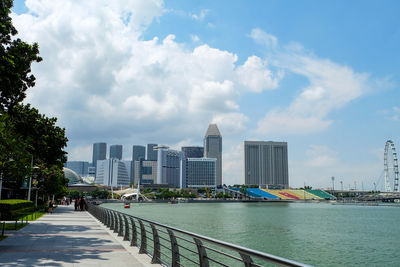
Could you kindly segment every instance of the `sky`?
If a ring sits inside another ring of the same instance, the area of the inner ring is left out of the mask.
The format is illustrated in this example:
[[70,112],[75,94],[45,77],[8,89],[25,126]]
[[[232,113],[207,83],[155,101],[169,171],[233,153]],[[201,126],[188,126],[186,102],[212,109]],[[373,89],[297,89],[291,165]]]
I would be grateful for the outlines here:
[[395,0],[313,1],[232,0],[208,1],[116,0],[112,1],[98,0],[75,1],[71,0],[15,0],[12,14],[13,22],[19,32],[18,37],[30,43],[38,42],[43,61],[32,65],[32,71],[37,80],[35,87],[28,90],[25,103],[30,103],[48,116],[57,117],[59,126],[65,127],[68,140],[68,159],[91,161],[93,142],[124,145],[124,159],[131,159],[132,145],[163,144],[179,150],[181,146],[201,145],[209,123],[217,123],[223,138],[223,184],[243,184],[243,140],[288,141],[289,163],[289,182],[292,187],[307,185],[317,188],[333,187],[331,177],[335,177],[335,187],[366,189],[384,189],[383,168],[383,155],[386,141],[391,139],[400,150],[400,51],[400,2]]

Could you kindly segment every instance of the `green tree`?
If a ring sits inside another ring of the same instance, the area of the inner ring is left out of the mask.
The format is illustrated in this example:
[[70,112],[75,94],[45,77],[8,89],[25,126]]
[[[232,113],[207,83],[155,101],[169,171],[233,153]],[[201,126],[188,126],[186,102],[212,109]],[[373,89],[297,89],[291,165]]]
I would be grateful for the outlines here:
[[33,87],[35,84],[35,77],[31,73],[31,66],[32,62],[40,62],[42,59],[39,55],[39,48],[37,43],[29,44],[18,38],[12,38],[18,33],[12,23],[10,15],[13,4],[13,0],[1,0],[0,3],[0,81],[0,110],[4,111],[11,108],[22,101],[26,96],[25,92],[29,87]]
[[40,114],[38,110],[28,105],[20,104],[26,95],[25,91],[35,85],[35,78],[31,73],[31,64],[43,60],[39,55],[39,50],[37,42],[31,45],[15,37],[17,31],[13,25],[10,15],[13,4],[13,0],[0,0],[0,155],[0,170],[6,176],[5,183],[16,192],[21,189],[22,179],[33,174],[30,166],[41,166],[38,176],[40,190],[45,193],[59,195],[66,194],[66,180],[62,171],[63,164],[66,160],[66,152],[63,150],[68,141],[65,135],[65,130],[55,125],[57,118],[49,118],[44,115]]

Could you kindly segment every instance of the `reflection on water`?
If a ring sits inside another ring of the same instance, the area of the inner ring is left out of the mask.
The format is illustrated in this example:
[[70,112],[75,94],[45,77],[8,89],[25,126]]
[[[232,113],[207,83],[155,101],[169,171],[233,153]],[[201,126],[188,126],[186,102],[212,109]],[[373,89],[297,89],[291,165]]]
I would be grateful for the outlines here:
[[141,217],[193,232],[298,261],[318,266],[400,266],[397,257],[400,235],[400,230],[398,224],[400,220],[400,208],[393,207],[361,206],[342,206],[325,203],[183,203],[175,205],[151,203],[133,204],[129,210],[123,208],[123,203],[117,204],[103,204],[107,207]]

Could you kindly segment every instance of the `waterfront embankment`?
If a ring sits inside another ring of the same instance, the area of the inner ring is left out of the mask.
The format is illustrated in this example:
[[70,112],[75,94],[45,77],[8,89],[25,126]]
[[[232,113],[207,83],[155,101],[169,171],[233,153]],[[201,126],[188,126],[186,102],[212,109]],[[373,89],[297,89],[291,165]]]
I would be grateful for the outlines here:
[[150,258],[146,255],[138,254],[138,249],[130,246],[123,243],[121,238],[118,237],[110,231],[91,215],[87,212],[74,211],[73,205],[68,206],[60,206],[51,214],[46,214],[41,218],[22,229],[13,233],[7,233],[8,238],[0,242],[0,266],[110,266],[158,266],[150,263]]

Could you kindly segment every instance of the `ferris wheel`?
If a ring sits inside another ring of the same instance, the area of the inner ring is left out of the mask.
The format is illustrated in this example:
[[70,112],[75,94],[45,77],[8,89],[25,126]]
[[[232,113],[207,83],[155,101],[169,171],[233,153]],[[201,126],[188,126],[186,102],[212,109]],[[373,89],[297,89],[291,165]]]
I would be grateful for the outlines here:
[[[386,143],[384,153],[384,166],[385,182],[386,192],[392,192],[389,179],[389,170],[393,170],[394,176],[394,185],[393,192],[395,192],[399,191],[398,185],[399,183],[399,177],[398,164],[397,155],[393,142],[389,139]],[[388,154],[390,148],[391,154],[391,159],[389,159]]]

